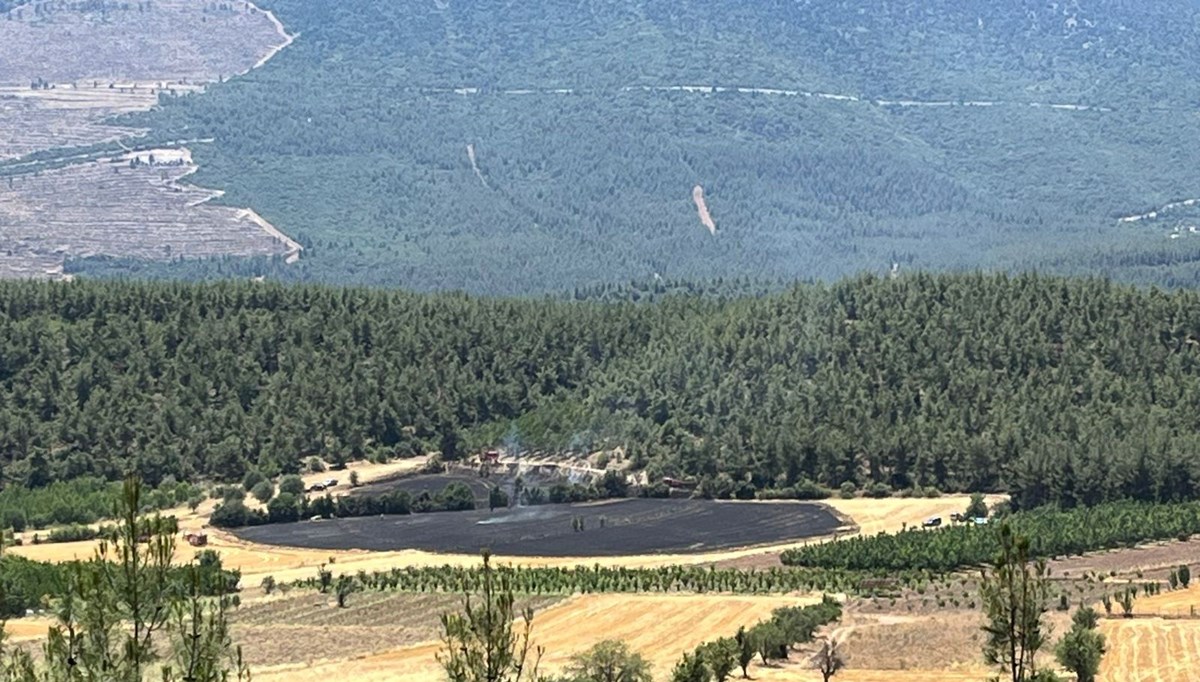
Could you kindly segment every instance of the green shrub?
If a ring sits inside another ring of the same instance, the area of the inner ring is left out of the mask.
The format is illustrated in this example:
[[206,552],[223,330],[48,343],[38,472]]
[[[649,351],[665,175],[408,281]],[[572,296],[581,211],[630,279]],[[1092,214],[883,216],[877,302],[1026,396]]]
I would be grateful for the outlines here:
[[855,495],[857,491],[857,487],[852,481],[846,481],[840,485],[840,495],[842,499],[852,499]]
[[305,492],[305,486],[303,481],[299,475],[289,475],[282,478],[278,487],[279,494],[287,493],[296,496],[302,496]]
[[241,527],[247,525],[248,511],[243,502],[239,500],[232,500],[218,504],[210,518],[210,524],[219,528],[232,528]]
[[243,489],[246,493],[253,494],[253,489],[266,480],[266,476],[256,469],[252,469],[247,472],[242,481],[242,485]]
[[884,483],[875,483],[866,490],[865,495],[870,498],[878,499],[887,498],[892,495],[892,489]]
[[59,543],[91,540],[101,536],[102,531],[91,526],[75,525],[55,528],[49,532],[44,541],[51,543]]
[[270,523],[282,523],[299,521],[301,512],[301,499],[292,493],[282,491],[267,504],[267,515]]
[[270,481],[263,479],[256,484],[251,492],[255,499],[262,503],[266,504],[274,497],[275,491],[274,485]]

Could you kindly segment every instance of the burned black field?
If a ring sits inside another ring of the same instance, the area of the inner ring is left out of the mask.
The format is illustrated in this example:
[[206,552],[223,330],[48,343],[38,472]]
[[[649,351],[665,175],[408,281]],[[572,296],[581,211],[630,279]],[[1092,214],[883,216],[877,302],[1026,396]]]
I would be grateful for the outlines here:
[[478,504],[486,504],[488,492],[492,485],[499,485],[511,491],[511,481],[505,477],[499,476],[492,479],[482,478],[476,475],[457,474],[436,474],[407,477],[364,485],[352,491],[354,495],[371,496],[403,489],[414,496],[427,492],[433,495],[439,493],[447,486],[453,483],[460,483],[468,486],[474,495]]
[[[703,500],[631,499],[578,505],[549,505],[505,510],[437,513],[305,522],[254,527],[237,531],[238,536],[254,542],[322,549],[347,549],[386,550],[415,549],[446,553],[476,553],[486,548],[499,555],[516,556],[584,557],[699,552],[784,542],[830,534],[842,524],[825,506],[809,503],[716,502]],[[576,519],[582,519],[583,531],[576,530]]]

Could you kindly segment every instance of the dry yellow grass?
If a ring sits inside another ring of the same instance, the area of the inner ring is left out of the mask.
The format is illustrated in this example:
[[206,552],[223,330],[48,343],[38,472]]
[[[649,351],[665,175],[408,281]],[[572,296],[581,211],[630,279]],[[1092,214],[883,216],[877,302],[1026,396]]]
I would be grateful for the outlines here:
[[[882,532],[895,532],[907,527],[919,526],[923,521],[931,517],[941,517],[947,523],[951,514],[964,512],[970,500],[969,496],[953,495],[930,499],[918,498],[890,498],[882,499],[856,498],[847,500],[837,499],[826,500],[826,504],[858,526],[860,534],[873,535]],[[993,495],[986,498],[989,506],[1003,500],[1005,496]]]
[[[654,665],[656,680],[667,677],[676,660],[685,652],[705,641],[732,634],[741,625],[751,625],[767,617],[773,609],[783,606],[811,603],[816,598],[676,595],[586,595],[576,597],[542,612],[535,617],[533,641],[548,651],[541,665],[544,672],[558,671],[572,655],[606,639],[621,639],[640,652]],[[436,661],[437,643],[426,643],[350,660],[332,661],[304,666],[278,666],[255,670],[255,680],[270,682],[323,680],[331,676],[364,681],[430,681],[440,679],[442,673]]]
[[349,463],[344,470],[304,474],[302,478],[306,486],[332,478],[338,479],[339,485],[331,492],[340,493],[349,491],[349,480],[352,472],[358,472],[360,483],[364,485],[394,476],[416,472],[426,463],[427,457],[418,457],[389,462],[380,464],[367,461],[358,461]]
[[16,620],[5,622],[4,631],[10,642],[17,642],[35,640],[45,637],[50,626],[53,625],[53,621],[43,618],[23,618]]
[[840,644],[848,668],[904,671],[922,668],[948,670],[975,668],[981,659],[983,616],[978,611],[953,611],[920,616],[887,614],[847,613],[831,634]]
[[1104,620],[1100,627],[1107,640],[1108,651],[1103,660],[1100,678],[1100,682],[1193,682],[1200,677],[1200,621],[1190,620],[1133,619],[1129,620]]

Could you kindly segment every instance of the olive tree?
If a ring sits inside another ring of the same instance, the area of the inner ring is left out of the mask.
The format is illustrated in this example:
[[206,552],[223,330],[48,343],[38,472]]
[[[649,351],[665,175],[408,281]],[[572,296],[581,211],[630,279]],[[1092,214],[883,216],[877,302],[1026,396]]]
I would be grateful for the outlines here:
[[1098,617],[1094,610],[1089,607],[1083,607],[1076,612],[1073,618],[1073,626],[1058,644],[1055,651],[1058,662],[1066,669],[1076,674],[1078,682],[1094,682],[1098,674],[1101,661],[1106,650],[1104,636],[1096,631]]
[[572,682],[652,682],[651,666],[641,655],[630,650],[626,643],[616,640],[607,640],[599,643],[587,651],[573,656],[566,671],[568,679]]

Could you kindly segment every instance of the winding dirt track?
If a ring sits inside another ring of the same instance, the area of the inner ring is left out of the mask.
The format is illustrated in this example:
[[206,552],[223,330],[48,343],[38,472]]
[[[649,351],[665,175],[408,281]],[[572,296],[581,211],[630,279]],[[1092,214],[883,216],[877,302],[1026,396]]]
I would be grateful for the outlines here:
[[696,185],[693,190],[693,200],[696,205],[700,221],[714,236],[716,233],[716,225],[707,206],[704,194],[704,190],[702,186]]

